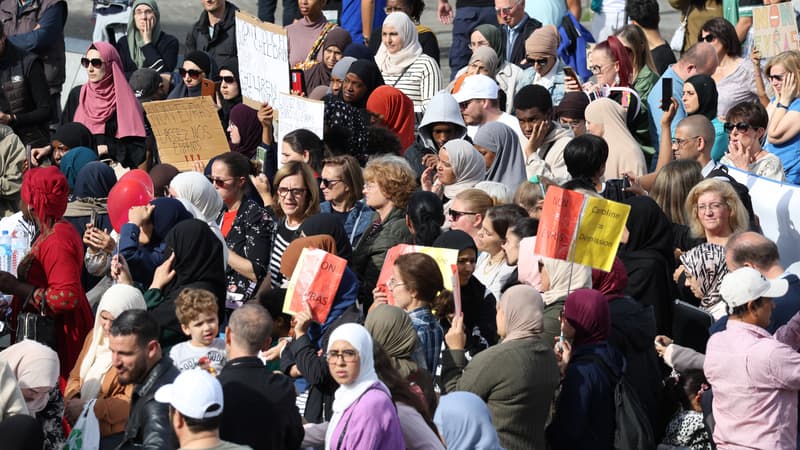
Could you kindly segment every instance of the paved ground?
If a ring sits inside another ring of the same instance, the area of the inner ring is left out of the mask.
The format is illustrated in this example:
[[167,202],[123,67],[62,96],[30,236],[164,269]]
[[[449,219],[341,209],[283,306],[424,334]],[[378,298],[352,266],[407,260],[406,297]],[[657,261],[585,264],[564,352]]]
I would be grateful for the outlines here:
[[[160,0],[159,5],[162,22],[162,30],[174,35],[182,42],[191,26],[198,18],[202,10],[201,0]],[[66,35],[72,38],[84,40],[90,40],[93,27],[91,16],[92,0],[69,0],[70,13],[66,28]],[[426,9],[422,18],[423,24],[432,28],[437,36],[441,50],[444,75],[449,78],[449,71],[447,61],[447,56],[451,41],[451,27],[440,23],[436,15],[436,0],[426,0]],[[661,30],[665,38],[669,40],[680,19],[679,14],[668,5],[667,0],[659,0],[661,7]],[[240,9],[255,15],[257,10],[257,0],[232,0]],[[585,7],[588,11],[588,1],[584,0]],[[279,11],[275,17],[281,17]],[[455,4],[455,0],[451,0],[451,4]],[[535,2],[536,0],[526,0]]]

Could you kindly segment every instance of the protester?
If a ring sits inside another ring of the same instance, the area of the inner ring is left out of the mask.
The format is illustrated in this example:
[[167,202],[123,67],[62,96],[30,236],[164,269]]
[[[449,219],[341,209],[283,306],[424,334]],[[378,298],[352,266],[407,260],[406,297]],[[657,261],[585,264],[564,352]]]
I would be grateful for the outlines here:
[[[553,121],[553,110],[554,100],[544,87],[540,85],[522,87],[517,93],[515,99],[516,110],[515,114],[526,140],[520,142],[524,152],[527,178],[544,175],[559,181],[565,181],[570,178],[565,166],[563,154],[565,147],[573,135],[567,127],[562,127],[557,123]],[[539,67],[538,62],[534,67]]]
[[221,67],[226,66],[238,69],[235,26],[235,13],[238,9],[234,4],[225,0],[203,0],[204,10],[198,20],[187,34],[185,42],[186,54],[199,50],[205,52],[215,60],[217,66]]
[[779,54],[772,58],[764,70],[770,79],[774,94],[774,98],[767,108],[769,115],[769,121],[766,150],[780,158],[785,172],[787,181],[794,184],[800,184],[800,158],[797,151],[800,140],[800,131],[797,126],[800,86],[800,53],[796,51],[788,51]]
[[343,81],[342,87],[338,96],[346,103],[360,109],[365,108],[368,98],[377,87],[385,84],[384,79],[378,66],[372,60],[362,60],[360,59],[353,62],[350,66]]
[[620,179],[624,173],[630,173],[636,176],[647,174],[647,170],[645,154],[641,146],[631,134],[625,123],[625,111],[618,103],[606,98],[601,98],[590,103],[586,110],[587,131],[592,134],[603,138],[609,146],[609,157],[606,163],[604,175],[606,179]]
[[419,191],[412,194],[407,207],[406,222],[409,229],[413,236],[414,245],[431,246],[434,240],[441,234],[445,219],[443,207],[441,200],[437,195],[431,192]]
[[463,139],[467,133],[467,129],[457,103],[451,94],[440,92],[432,97],[420,122],[415,143],[405,150],[404,156],[417,174],[422,175],[425,169],[434,165],[435,157],[446,142],[452,139]]
[[[559,38],[557,28],[552,25],[546,25],[535,30],[525,41],[525,59],[531,66],[524,70],[520,78],[517,93],[525,86],[536,85],[544,87],[552,98],[552,105],[558,106],[565,94],[565,83],[563,65],[558,56]],[[514,99],[514,107],[519,108]],[[509,93],[506,95],[513,95],[516,93]]]
[[312,92],[316,87],[321,86],[329,87],[333,79],[333,71],[338,62],[342,60],[344,51],[352,40],[350,33],[343,28],[335,27],[328,32],[322,43],[322,59],[320,63],[314,65],[305,71],[305,78],[307,93]]
[[487,211],[496,204],[494,200],[485,192],[479,189],[471,188],[458,193],[451,203],[447,213],[451,230],[460,230],[466,232],[473,240],[477,240],[480,231]]
[[175,177],[179,174],[179,170],[174,165],[161,163],[154,166],[148,171],[148,173],[153,183],[154,189],[154,197],[166,197],[171,196],[169,189],[170,184]]
[[760,104],[749,102],[745,102],[734,105],[730,108],[726,117],[725,131],[729,133],[730,144],[725,154],[719,161],[723,164],[736,167],[762,177],[769,178],[782,182],[785,180],[785,173],[779,157],[769,152],[761,146],[761,142],[767,131],[768,121],[767,111]]
[[[638,25],[632,24],[628,24],[616,32],[616,36],[625,47],[630,50],[633,73],[633,81],[632,86],[642,99],[647,98],[653,86],[657,82],[660,73],[656,68],[651,51],[648,46],[647,38],[644,30]],[[646,107],[646,102],[642,102],[642,107]]]
[[257,117],[257,111],[244,104],[239,104],[230,109],[229,120],[227,127],[227,131],[229,135],[229,146],[231,151],[243,154],[249,159],[253,159],[256,155],[258,148],[262,143],[262,126]]
[[185,54],[182,65],[178,70],[178,74],[180,79],[169,94],[167,99],[173,99],[191,97],[201,97],[203,88],[202,83],[203,80],[212,78],[217,74],[216,67],[211,56],[207,53],[203,51],[195,51]]
[[712,178],[700,182],[690,191],[684,207],[690,212],[690,220],[691,236],[696,237],[705,237],[707,242],[724,246],[732,233],[746,230],[749,225],[747,212],[733,187],[727,182]]
[[473,140],[475,147],[484,157],[487,170],[485,180],[498,182],[507,185],[516,186],[526,179],[525,164],[518,137],[513,129],[498,121],[486,123],[480,127]]
[[506,239],[507,230],[519,219],[527,217],[527,213],[523,208],[513,204],[503,204],[491,208],[487,211],[481,225],[481,229],[478,233],[475,242],[480,253],[475,266],[475,276],[487,289],[487,296],[490,292],[495,299],[499,299],[502,286],[504,286],[514,270],[508,263],[507,258],[502,246]]
[[215,104],[219,112],[220,120],[224,128],[228,124],[232,108],[242,102],[241,85],[238,72],[235,68],[228,66],[222,66],[219,70],[219,91],[214,95]]
[[662,37],[659,31],[660,14],[659,9],[659,4],[657,0],[631,0],[626,2],[626,6],[625,11],[628,16],[631,23],[638,26],[643,30],[647,40],[647,45],[652,56],[655,67],[659,76],[672,64],[676,62],[675,55],[670,47],[669,43]]
[[364,181],[362,171],[356,159],[349,155],[328,157],[322,161],[324,165],[321,173],[320,186],[325,201],[320,204],[320,213],[333,213],[341,220],[351,246],[355,246],[362,234],[366,231],[370,224],[370,218],[373,212],[371,208],[367,206],[363,197]]
[[132,11],[128,22],[126,35],[120,38],[115,45],[121,59],[123,70],[128,77],[136,70],[142,68],[151,68],[160,73],[167,74],[173,72],[177,64],[179,45],[178,39],[172,35],[162,32],[161,18],[157,2],[153,0],[135,0],[131,6]]
[[[719,117],[724,117],[719,111],[718,107],[719,99],[718,91],[715,80],[707,75],[700,74],[692,76],[685,81],[683,89],[683,95],[681,100],[688,117],[696,114],[700,114],[707,118],[713,126],[715,131],[714,142],[711,152],[711,157],[714,161],[718,161],[728,151],[728,133]],[[665,124],[662,123],[662,132]],[[677,145],[681,146],[680,140]]]
[[[707,243],[703,243],[682,254],[680,259],[685,277],[685,284],[689,289],[694,298],[699,299],[700,308],[706,311],[713,316],[716,321],[727,313],[725,305],[720,296],[719,288],[722,281],[728,272],[725,259],[725,248],[719,245]],[[683,300],[690,300],[695,303],[694,299],[690,297]]]
[[223,252],[225,267],[227,267],[228,249],[217,220],[223,208],[223,202],[219,193],[206,177],[198,172],[190,171],[178,174],[167,184],[167,193],[172,197],[179,199],[196,218],[206,222],[214,234],[223,244]]
[[[470,31],[469,40],[469,47],[473,53],[479,48],[484,47],[491,47],[497,56],[498,61],[498,67],[495,74],[490,76],[498,85],[500,90],[505,93],[505,101],[500,103],[504,111],[511,113],[513,110],[513,95],[517,90],[517,86],[522,76],[523,69],[517,65],[506,60],[505,56],[506,52],[507,40],[498,26],[491,22],[485,22],[475,27]],[[462,66],[456,75],[456,79],[469,69],[468,68]]]
[[428,168],[422,173],[421,186],[423,190],[436,192],[442,196],[442,200],[446,202],[444,207],[446,212],[458,194],[468,189],[473,188],[476,184],[484,179],[486,171],[484,158],[471,143],[462,139],[453,139],[441,144],[435,168]]
[[561,317],[566,297],[575,290],[592,287],[591,269],[581,265],[551,258],[542,257],[539,272],[542,296],[544,304],[544,313],[542,339],[549,344],[556,337],[560,335],[561,329]]
[[73,148],[61,158],[58,164],[57,164],[62,173],[66,176],[69,187],[71,191],[74,189],[80,170],[91,162],[97,161],[98,158],[96,152],[86,147],[76,147],[78,148]]
[[705,22],[699,32],[698,41],[710,42],[716,51],[719,62],[718,66],[712,77],[716,83],[719,94],[717,113],[720,117],[725,117],[732,106],[744,102],[755,102],[757,98],[755,79],[755,71],[751,60],[742,54],[743,45],[734,24],[721,17],[715,17]]
[[397,135],[404,150],[413,144],[415,139],[414,134],[414,106],[410,98],[400,90],[388,85],[377,87],[370,95],[367,101],[366,107],[371,117],[373,125],[382,125],[387,127]]
[[328,22],[322,10],[325,5],[325,1],[317,0],[312,0],[301,3],[297,2],[302,18],[290,24],[286,24],[286,33],[289,46],[289,64],[291,68],[307,70],[316,65],[324,64],[322,46],[329,33],[335,28],[334,24]]
[[571,92],[566,92],[559,105],[555,110],[555,115],[562,126],[570,129],[575,137],[582,135],[586,133],[586,129],[585,110],[590,101],[588,96],[583,92],[573,91]]
[[489,408],[480,397],[470,392],[456,391],[441,397],[434,419],[444,441],[448,448],[472,448],[490,450],[498,450],[502,448],[493,424]]

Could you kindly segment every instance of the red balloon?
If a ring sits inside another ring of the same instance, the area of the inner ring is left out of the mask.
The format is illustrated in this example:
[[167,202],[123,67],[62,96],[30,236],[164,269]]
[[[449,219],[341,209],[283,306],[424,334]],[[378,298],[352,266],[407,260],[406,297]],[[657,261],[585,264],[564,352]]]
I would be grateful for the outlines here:
[[131,207],[136,206],[146,205],[153,199],[152,190],[152,183],[149,192],[146,186],[137,179],[133,177],[123,177],[115,184],[109,193],[108,198],[108,215],[114,229],[119,233],[122,225],[128,222],[128,213]]
[[146,171],[139,169],[131,170],[122,176],[118,181],[122,181],[128,179],[134,179],[140,181],[146,188],[148,193],[152,198],[154,195],[154,185],[152,179]]

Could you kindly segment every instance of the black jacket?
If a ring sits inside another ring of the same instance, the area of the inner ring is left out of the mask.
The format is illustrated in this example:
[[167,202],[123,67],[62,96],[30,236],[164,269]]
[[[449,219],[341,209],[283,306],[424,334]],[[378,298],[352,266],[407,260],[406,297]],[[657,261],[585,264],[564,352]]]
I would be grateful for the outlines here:
[[142,382],[135,387],[131,400],[130,412],[124,433],[123,440],[117,450],[139,449],[152,450],[169,450],[178,448],[178,441],[171,424],[168,411],[168,404],[158,402],[154,399],[155,393],[161,386],[172,383],[179,373],[172,360],[167,356],[163,356],[150,371]]
[[5,52],[0,58],[0,86],[2,90],[2,98],[0,98],[0,110],[5,113],[15,115],[16,119],[9,124],[24,143],[37,147],[47,145],[50,140],[49,126],[51,115],[49,89],[42,62],[35,54],[27,52],[15,46],[11,42],[7,42]]
[[[179,49],[179,43],[177,38],[171,35],[162,32],[161,36],[157,42],[148,44],[142,47],[142,51],[145,57],[142,68],[150,68],[162,73],[172,73],[176,68]],[[128,78],[139,68],[133,60],[129,49],[127,36],[124,36],[117,41],[115,46],[121,59],[126,78]],[[209,79],[216,74],[208,74]]]
[[[531,17],[526,14],[527,19],[523,26],[522,32],[518,34],[513,44],[510,57],[507,61],[517,65],[524,69],[529,67],[532,65],[527,62],[525,47],[525,42],[535,30],[542,26],[541,22]],[[501,25],[504,42],[508,43],[508,31],[506,26]],[[505,55],[497,55],[501,60],[505,59]],[[508,95],[514,95],[512,93]]]
[[257,357],[242,357],[227,361],[218,378],[222,386],[226,406],[223,411],[222,423],[220,429],[220,438],[226,441],[249,446],[254,449],[264,450],[275,449],[296,449],[300,447],[304,434],[301,418],[295,403],[296,397],[293,382],[284,375],[271,372]]
[[214,37],[210,37],[208,32],[209,22],[207,13],[203,11],[199,19],[187,34],[185,44],[187,53],[197,50],[205,51],[214,59],[219,67],[225,66],[235,68],[238,72],[238,65],[235,26],[235,13],[239,8],[226,0],[225,7],[225,14],[221,21],[214,25]]

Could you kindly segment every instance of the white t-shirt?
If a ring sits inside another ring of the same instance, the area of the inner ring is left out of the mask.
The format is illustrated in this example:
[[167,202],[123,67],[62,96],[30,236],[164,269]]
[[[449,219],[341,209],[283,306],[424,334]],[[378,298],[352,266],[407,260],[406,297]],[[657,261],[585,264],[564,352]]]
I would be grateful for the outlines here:
[[190,370],[198,367],[198,360],[203,357],[208,357],[212,367],[219,373],[224,365],[226,361],[225,343],[223,339],[218,337],[207,347],[197,347],[191,344],[191,341],[186,341],[176,345],[171,348],[169,355],[175,366],[181,371]]

